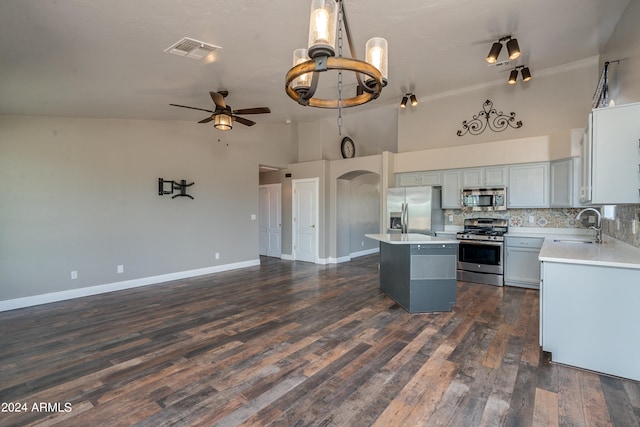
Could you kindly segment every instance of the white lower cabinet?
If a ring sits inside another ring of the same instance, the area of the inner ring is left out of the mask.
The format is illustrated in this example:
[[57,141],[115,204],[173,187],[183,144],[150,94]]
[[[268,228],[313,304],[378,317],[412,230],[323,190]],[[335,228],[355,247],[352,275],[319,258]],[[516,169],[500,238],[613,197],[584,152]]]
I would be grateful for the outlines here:
[[540,263],[538,259],[541,247],[545,239],[536,237],[517,237],[507,236],[505,239],[505,264],[504,283],[507,285],[538,289],[540,280]]
[[640,300],[639,269],[544,261],[542,267],[543,274],[540,292],[540,342],[544,351],[550,352],[552,361],[581,368],[640,381],[640,339],[638,339],[638,325],[640,325],[640,311],[637,304]]

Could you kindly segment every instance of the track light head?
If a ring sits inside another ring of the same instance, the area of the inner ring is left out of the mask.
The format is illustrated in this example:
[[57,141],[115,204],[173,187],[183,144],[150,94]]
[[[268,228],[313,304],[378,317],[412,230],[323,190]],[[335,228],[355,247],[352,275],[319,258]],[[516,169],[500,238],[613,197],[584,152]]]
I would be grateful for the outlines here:
[[523,65],[522,65],[515,67],[510,73],[509,79],[508,80],[508,84],[514,85],[517,81],[518,72],[520,71],[521,73],[523,82],[526,82],[532,79],[532,76],[530,71],[529,68]]
[[405,97],[404,95],[400,104],[400,108],[406,108],[407,102],[408,104],[408,98],[406,94]]
[[418,104],[417,98],[416,98],[415,94],[411,94],[410,96],[411,106],[417,106]]
[[501,42],[494,42],[487,57],[486,56],[486,61],[489,63],[496,63],[499,55],[502,48],[502,46]]
[[507,45],[507,49],[509,57],[509,59],[513,60],[518,58],[521,54],[521,52],[516,38],[509,38],[509,39],[506,45]]

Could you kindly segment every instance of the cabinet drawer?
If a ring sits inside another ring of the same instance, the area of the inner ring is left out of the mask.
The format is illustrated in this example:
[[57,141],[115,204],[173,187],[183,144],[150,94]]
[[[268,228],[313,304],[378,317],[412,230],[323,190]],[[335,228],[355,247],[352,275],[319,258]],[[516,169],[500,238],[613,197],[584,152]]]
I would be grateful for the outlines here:
[[506,241],[506,245],[509,247],[518,247],[527,248],[540,249],[543,243],[544,238],[531,237],[511,237],[507,236]]

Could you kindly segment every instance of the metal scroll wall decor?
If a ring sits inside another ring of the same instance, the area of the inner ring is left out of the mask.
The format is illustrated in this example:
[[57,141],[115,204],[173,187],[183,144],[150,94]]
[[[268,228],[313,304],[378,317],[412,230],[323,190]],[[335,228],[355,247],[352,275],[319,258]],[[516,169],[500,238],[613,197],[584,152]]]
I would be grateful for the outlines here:
[[477,135],[482,134],[487,128],[495,132],[501,132],[510,127],[516,129],[522,127],[522,121],[516,121],[514,111],[507,115],[493,108],[493,102],[486,100],[483,105],[483,110],[477,114],[469,121],[466,120],[462,122],[463,129],[457,131],[457,136],[463,136],[468,133],[472,135]]
[[[158,192],[160,196],[164,195],[173,194],[175,190],[179,190],[179,193],[175,194],[171,197],[173,199],[177,197],[187,197],[193,200],[194,197],[186,193],[188,187],[194,185],[194,182],[187,184],[185,179],[179,182],[172,180],[165,180],[162,178],[158,178]],[[165,190],[167,184],[169,186],[169,190]]]

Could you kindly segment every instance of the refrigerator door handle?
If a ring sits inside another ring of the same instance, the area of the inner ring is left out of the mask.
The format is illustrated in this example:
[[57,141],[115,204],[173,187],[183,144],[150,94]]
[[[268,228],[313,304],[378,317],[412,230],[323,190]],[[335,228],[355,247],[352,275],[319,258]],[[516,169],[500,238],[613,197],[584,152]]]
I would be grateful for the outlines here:
[[408,231],[408,204],[403,202],[402,207],[402,225],[403,223],[402,229],[402,233],[407,233]]

